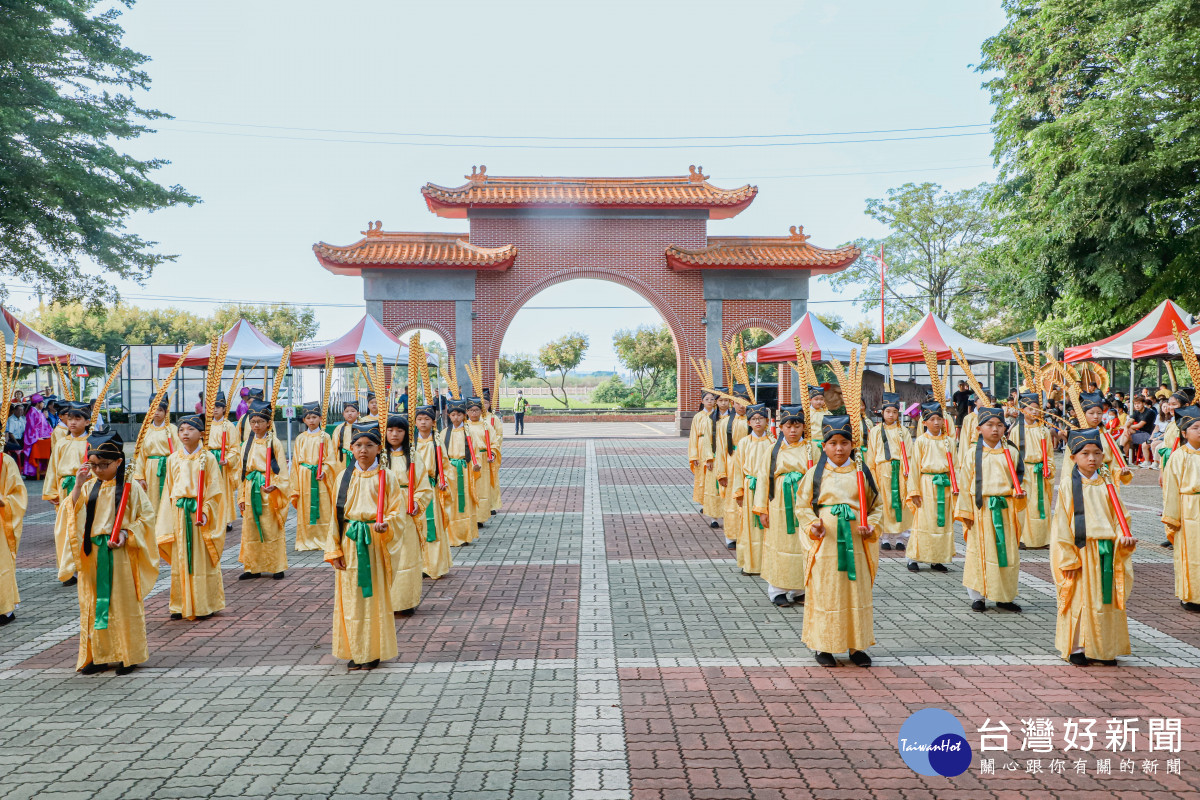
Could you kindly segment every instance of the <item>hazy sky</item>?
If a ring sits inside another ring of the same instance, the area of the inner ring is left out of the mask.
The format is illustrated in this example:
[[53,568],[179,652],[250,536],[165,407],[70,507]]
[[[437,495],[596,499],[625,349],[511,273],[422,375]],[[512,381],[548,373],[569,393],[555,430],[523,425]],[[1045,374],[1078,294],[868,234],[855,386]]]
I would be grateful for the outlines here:
[[[319,267],[310,250],[313,242],[352,243],[369,220],[382,219],[385,230],[467,231],[466,220],[443,220],[428,213],[418,189],[427,181],[457,186],[475,163],[496,175],[686,175],[688,164],[701,164],[716,186],[759,185],[757,201],[735,219],[710,223],[710,234],[782,235],[799,223],[818,245],[829,246],[882,231],[863,214],[864,201],[906,181],[931,180],[956,190],[993,178],[986,127],[785,140],[790,146],[729,147],[729,142],[526,141],[415,137],[410,134],[577,137],[680,137],[834,133],[987,124],[991,110],[975,70],[981,42],[1004,23],[998,0],[718,2],[368,2],[143,2],[124,14],[128,45],[151,56],[152,89],[138,100],[177,117],[128,147],[136,154],[172,160],[157,176],[200,195],[202,205],[135,217],[130,228],[181,257],[143,286],[122,285],[128,300],[145,306],[181,304],[173,296],[317,303],[323,339],[339,335],[363,313],[361,280],[331,275]],[[545,291],[530,306],[633,305],[641,309],[522,311],[505,337],[505,352],[532,351],[555,332],[575,327],[591,334],[593,347],[582,369],[615,368],[610,336],[615,329],[659,320],[638,295],[610,283],[574,281]],[[850,318],[862,316],[848,301],[812,306]],[[914,136],[942,137],[839,145],[814,142]],[[813,300],[836,300],[828,286],[814,281]],[[12,305],[28,307],[31,299],[17,290]],[[185,307],[204,313],[210,305],[186,303]]]

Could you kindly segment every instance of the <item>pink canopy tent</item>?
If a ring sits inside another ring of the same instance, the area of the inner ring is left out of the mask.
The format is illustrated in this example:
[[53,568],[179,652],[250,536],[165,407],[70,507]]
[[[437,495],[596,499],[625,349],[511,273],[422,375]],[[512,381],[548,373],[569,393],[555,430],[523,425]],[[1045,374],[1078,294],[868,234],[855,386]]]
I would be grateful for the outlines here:
[[[251,323],[245,319],[241,319],[222,335],[222,340],[228,344],[227,367],[232,369],[238,360],[247,365],[257,363],[264,367],[277,365],[283,351],[283,347],[271,340]],[[183,367],[207,368],[212,344],[192,348],[188,356],[183,363]],[[158,360],[158,367],[173,367],[178,359],[178,353],[159,353]]]
[[891,363],[923,363],[924,357],[921,345],[922,340],[931,351],[935,351],[938,360],[952,359],[961,349],[968,362],[1014,362],[1015,358],[1008,347],[988,344],[971,339],[953,329],[943,320],[932,313],[928,314],[894,342],[880,348],[886,350],[887,358]]
[[[844,362],[849,362],[852,349],[857,350],[860,345],[841,338],[810,312],[807,312],[784,332],[767,344],[744,353],[746,363],[777,363],[797,360],[795,338],[799,336],[802,346],[809,348],[815,361],[826,362],[835,359]],[[876,348],[867,348],[867,363],[884,363],[884,355]]]
[[48,365],[54,359],[71,365],[97,367],[103,370],[107,367],[105,355],[99,352],[85,350],[68,346],[43,335],[19,320],[6,309],[1,309],[4,328],[3,333],[5,340],[11,345],[13,331],[18,325],[20,328],[19,339],[35,351],[39,365]]
[[[352,365],[361,361],[364,350],[372,357],[380,355],[387,366],[403,366],[409,363],[409,346],[381,325],[375,318],[368,314],[363,316],[346,334],[325,345],[294,351],[291,357],[291,366],[296,367],[324,367],[327,352],[333,356],[337,365]],[[438,362],[437,356],[427,352],[427,363],[436,366]]]
[[1140,357],[1148,357],[1151,353],[1140,356],[1135,352],[1135,346],[1149,340],[1168,339],[1173,345],[1172,322],[1182,331],[1190,327],[1192,317],[1171,300],[1164,300],[1151,312],[1134,324],[1116,334],[1092,343],[1066,348],[1063,360],[1069,363],[1102,358],[1129,360]]

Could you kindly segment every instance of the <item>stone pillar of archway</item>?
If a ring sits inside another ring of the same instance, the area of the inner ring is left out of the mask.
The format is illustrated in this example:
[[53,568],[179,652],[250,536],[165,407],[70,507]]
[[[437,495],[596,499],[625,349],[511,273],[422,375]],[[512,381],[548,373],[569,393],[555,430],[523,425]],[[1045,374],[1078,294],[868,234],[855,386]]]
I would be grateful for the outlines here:
[[398,271],[394,270],[362,269],[364,296],[367,311],[389,330],[397,333],[419,327],[433,329],[444,337],[448,353],[459,364],[471,359],[473,352],[473,316],[472,307],[475,297],[475,270],[455,271],[439,269]]

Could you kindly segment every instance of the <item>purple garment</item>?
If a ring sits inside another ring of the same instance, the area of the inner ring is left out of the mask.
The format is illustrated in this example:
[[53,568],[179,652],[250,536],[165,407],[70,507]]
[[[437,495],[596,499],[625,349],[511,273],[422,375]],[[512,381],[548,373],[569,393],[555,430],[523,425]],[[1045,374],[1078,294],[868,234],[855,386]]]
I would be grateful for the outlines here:
[[23,470],[24,475],[36,477],[38,469],[31,459],[31,454],[34,443],[39,440],[49,438],[53,431],[42,411],[31,407],[26,417],[26,429],[24,437],[24,446],[25,464]]
[[247,401],[244,398],[239,404],[236,409],[236,418],[239,420],[248,413],[249,405]]

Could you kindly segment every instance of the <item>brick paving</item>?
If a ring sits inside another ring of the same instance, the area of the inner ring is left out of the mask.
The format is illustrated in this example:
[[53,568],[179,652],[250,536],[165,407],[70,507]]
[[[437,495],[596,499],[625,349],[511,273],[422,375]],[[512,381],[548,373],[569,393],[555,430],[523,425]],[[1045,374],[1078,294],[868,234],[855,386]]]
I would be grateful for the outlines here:
[[[75,592],[53,578],[52,509],[38,498],[31,505],[18,565],[23,602],[16,622],[0,631],[0,797],[194,797],[539,799],[1057,797],[1200,797],[1200,622],[1174,600],[1171,552],[1159,547],[1157,473],[1140,471],[1124,492],[1140,542],[1129,610],[1133,655],[1116,668],[1075,669],[1053,651],[1055,607],[1046,551],[1022,551],[1021,614],[970,613],[957,561],[946,575],[907,572],[902,554],[885,554],[876,586],[874,668],[820,669],[800,641],[804,609],[771,606],[761,580],[740,575],[720,531],[709,528],[692,502],[685,441],[668,435],[669,424],[549,423],[505,440],[504,507],[471,546],[456,549],[452,573],[427,585],[416,616],[397,620],[401,655],[372,673],[349,673],[329,656],[332,592],[329,570],[316,553],[292,553],[286,579],[237,582],[237,526],[223,555],[228,609],[203,623],[169,621],[165,571],[147,603],[151,660],[129,677],[74,675],[78,611]],[[930,706],[957,715],[975,752],[969,771],[955,778],[923,778],[903,764],[895,739],[908,714]],[[1080,750],[1064,750],[1064,722],[1095,717],[1101,735],[1077,774]],[[1150,752],[1146,725],[1152,717],[1182,720],[1181,752]],[[1102,730],[1109,718],[1139,718],[1136,752],[1107,750]],[[1008,751],[980,753],[978,727],[1002,719],[1013,731]],[[1023,719],[1049,718],[1057,728],[1049,750],[1022,746]],[[1111,776],[1096,771],[1103,758],[1111,759]],[[1169,771],[1167,757],[1180,759],[1179,775]]]

